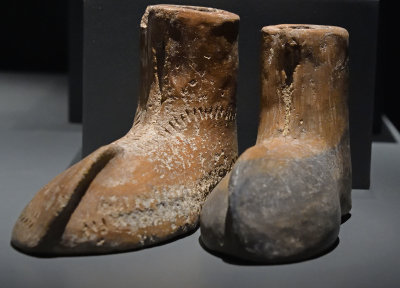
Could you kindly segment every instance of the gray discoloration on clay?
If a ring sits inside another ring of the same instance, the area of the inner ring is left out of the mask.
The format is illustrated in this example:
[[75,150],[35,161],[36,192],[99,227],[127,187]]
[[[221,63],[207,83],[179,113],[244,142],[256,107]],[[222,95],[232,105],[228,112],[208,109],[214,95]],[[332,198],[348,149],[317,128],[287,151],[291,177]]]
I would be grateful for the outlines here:
[[350,158],[351,160],[350,150],[349,131],[345,131],[342,139],[339,144],[336,148],[337,155],[341,155],[341,157],[338,157],[337,161],[341,161],[338,164],[338,170],[340,174],[339,181],[339,191],[340,191],[339,195],[340,199],[341,213],[342,216],[349,214],[352,207],[352,200],[351,196],[352,186],[352,170],[351,163]]
[[[338,178],[333,175],[335,158],[334,152],[330,152],[301,159],[274,159],[273,155],[265,158],[246,161],[241,161],[232,172],[229,189],[229,218],[230,234],[226,237],[231,240],[230,244],[241,257],[247,259],[274,262],[282,262],[310,257],[323,251],[336,240],[339,231],[340,221],[340,210],[338,193],[339,183]],[[276,166],[281,166],[277,171]]]

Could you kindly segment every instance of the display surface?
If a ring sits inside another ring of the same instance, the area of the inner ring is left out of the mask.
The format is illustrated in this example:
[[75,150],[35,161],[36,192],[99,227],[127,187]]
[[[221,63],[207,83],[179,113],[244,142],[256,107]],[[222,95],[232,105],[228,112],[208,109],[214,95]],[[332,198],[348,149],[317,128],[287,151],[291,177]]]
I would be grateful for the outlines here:
[[388,288],[398,288],[400,281],[398,270],[400,263],[400,228],[398,221],[400,214],[399,174],[400,168],[400,135],[393,129],[396,142],[373,143],[371,185],[371,190],[352,190],[353,201],[352,218],[341,226],[340,241],[333,251],[316,259],[288,265],[272,265],[250,266],[243,262],[234,262],[211,255],[199,245],[200,231],[174,242],[134,252],[90,257],[66,257],[51,259],[28,257],[14,250],[9,242],[14,223],[21,210],[41,186],[68,166],[79,152],[82,136],[79,125],[72,125],[67,122],[67,77],[59,75],[0,73],[0,94],[7,97],[0,97],[0,121],[1,142],[0,181],[2,186],[0,196],[0,287],[15,288],[28,287],[32,288],[77,287],[117,288],[134,287],[179,287],[202,288],[219,287],[223,288],[242,287],[252,288],[267,287],[335,288],[339,287]]
[[208,248],[250,260],[274,263],[297,261],[315,256],[330,247],[337,239],[342,215],[349,213],[351,206],[351,169],[347,99],[348,89],[348,34],[345,28],[315,25],[277,25],[264,27],[262,31],[261,68],[261,112],[256,145],[248,149],[241,155],[230,173],[219,183],[205,203],[201,215],[202,240]]
[[197,227],[201,206],[210,191],[230,169],[237,156],[235,89],[238,63],[238,51],[237,40],[239,16],[228,12],[210,8],[167,5],[148,6],[141,23],[141,92],[133,126],[127,135],[111,144],[100,148],[55,178],[41,189],[20,215],[13,231],[12,244],[17,248],[27,253],[48,255],[114,252],[139,248],[164,241],[192,230]]

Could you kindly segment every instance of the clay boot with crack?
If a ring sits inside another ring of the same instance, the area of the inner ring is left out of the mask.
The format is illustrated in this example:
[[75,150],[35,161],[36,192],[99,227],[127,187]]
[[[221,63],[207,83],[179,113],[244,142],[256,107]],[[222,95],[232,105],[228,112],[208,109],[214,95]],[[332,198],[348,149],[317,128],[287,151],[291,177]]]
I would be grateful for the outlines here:
[[201,206],[212,189],[231,168],[237,156],[235,92],[238,63],[238,47],[237,40],[239,16],[225,11],[209,8],[167,5],[148,6],[141,23],[141,92],[133,127],[124,137],[106,146],[102,147],[62,173],[41,189],[23,211],[14,228],[12,236],[12,245],[25,253],[47,256],[58,255],[105,253],[141,248],[162,242],[197,228]]
[[344,28],[312,25],[277,25],[262,28],[261,75],[261,114],[256,145],[245,151],[239,158],[231,172],[217,186],[206,201],[201,214],[201,238],[204,245],[211,250],[222,252],[247,260],[269,263],[280,263],[304,260],[322,254],[337,241],[342,215],[348,213],[351,207],[351,166],[349,142],[347,97],[348,73],[348,33]]

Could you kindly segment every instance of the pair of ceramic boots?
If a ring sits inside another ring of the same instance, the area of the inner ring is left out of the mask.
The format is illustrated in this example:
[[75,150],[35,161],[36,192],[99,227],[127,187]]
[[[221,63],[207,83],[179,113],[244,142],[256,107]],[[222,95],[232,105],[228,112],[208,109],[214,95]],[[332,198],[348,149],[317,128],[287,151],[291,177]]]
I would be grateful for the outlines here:
[[13,246],[29,254],[61,255],[106,253],[141,248],[167,240],[196,228],[200,217],[202,240],[208,248],[252,260],[274,262],[298,260],[312,256],[325,249],[337,239],[341,219],[350,209],[351,176],[346,96],[347,90],[347,57],[348,35],[343,28],[311,25],[286,25],[270,26],[262,28],[261,71],[261,113],[257,142],[237,159],[235,96],[238,61],[238,46],[237,41],[239,16],[228,12],[210,8],[164,5],[148,6],[141,23],[141,92],[133,126],[126,136],[96,151],[59,175],[41,189],[23,211],[15,226],[12,237]]

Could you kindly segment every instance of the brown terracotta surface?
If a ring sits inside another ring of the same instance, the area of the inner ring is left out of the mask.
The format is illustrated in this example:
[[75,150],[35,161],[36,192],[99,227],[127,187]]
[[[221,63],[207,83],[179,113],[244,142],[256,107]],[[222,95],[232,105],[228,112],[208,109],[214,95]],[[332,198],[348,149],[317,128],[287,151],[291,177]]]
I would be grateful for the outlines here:
[[286,139],[307,139],[314,138],[321,139],[329,146],[337,145],[348,126],[347,97],[347,55],[348,35],[346,30],[338,27],[310,25],[278,25],[264,27],[262,31],[263,39],[261,80],[262,84],[262,109],[258,137],[258,141],[275,137],[286,136]]
[[40,190],[23,211],[14,228],[11,242],[15,247],[27,253],[61,254],[104,253],[139,248],[158,243],[194,229],[197,225],[201,207],[207,195],[230,169],[237,157],[235,92],[238,63],[238,47],[237,40],[239,16],[228,12],[210,8],[167,5],[157,5],[147,7],[141,23],[141,92],[133,126],[126,136],[96,151],[58,176]]
[[340,27],[309,25],[278,25],[264,27],[262,31],[261,64],[261,107],[257,143],[241,155],[231,171],[216,187],[204,205],[201,215],[202,241],[208,248],[248,260],[271,263],[284,263],[303,260],[315,256],[329,248],[336,241],[340,225],[340,217],[351,210],[351,169],[349,139],[347,97],[348,75],[348,32]]
[[[306,157],[320,153],[329,149],[337,149],[338,173],[338,178],[342,179],[343,184],[340,191],[342,215],[349,213],[351,206],[351,168],[349,142],[348,97],[348,32],[341,27],[317,25],[283,24],[284,25],[267,26],[262,29],[262,51],[261,60],[262,64],[261,79],[262,86],[261,113],[257,143],[267,145],[270,150],[280,141],[284,141],[286,145],[299,143],[304,147],[297,151],[293,158]],[[291,149],[282,149],[286,151]]]

